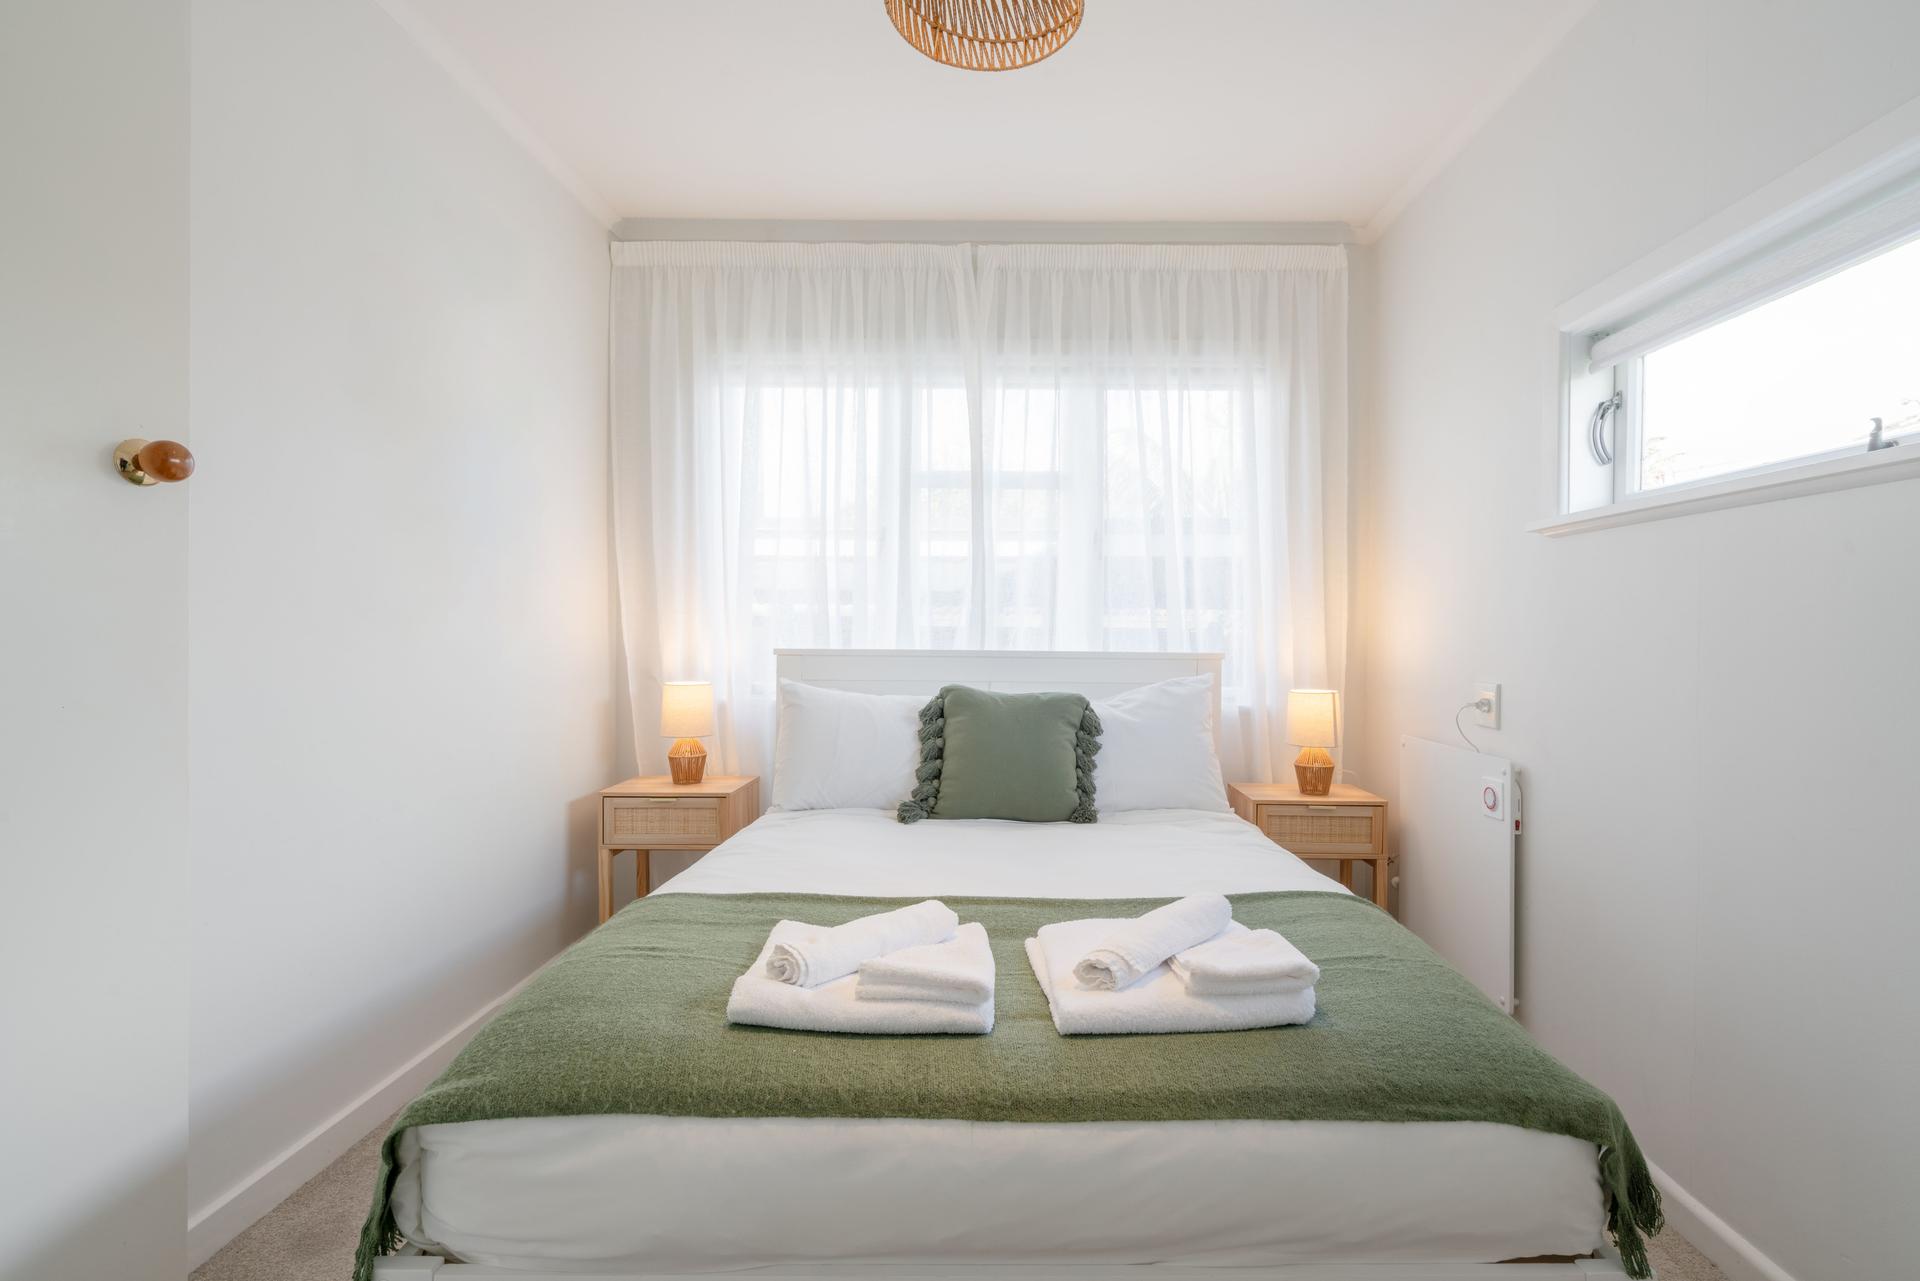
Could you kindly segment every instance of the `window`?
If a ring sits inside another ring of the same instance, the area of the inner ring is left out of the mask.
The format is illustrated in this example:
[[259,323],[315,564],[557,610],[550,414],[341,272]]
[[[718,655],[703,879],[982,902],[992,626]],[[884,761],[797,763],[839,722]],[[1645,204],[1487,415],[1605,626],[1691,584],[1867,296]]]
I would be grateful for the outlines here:
[[1884,463],[1906,464],[1920,454],[1920,182],[1910,181],[1834,207],[1796,231],[1743,254],[1723,248],[1720,268],[1609,325],[1568,334],[1565,512],[1621,507],[1643,510],[1701,501],[1698,490],[1715,499],[1744,490],[1791,493],[1784,481],[1845,476],[1845,483],[1864,483]]
[[1251,538],[1245,485],[1236,483],[1235,462],[1253,418],[1231,388],[1188,370],[1167,378],[1170,385],[1129,385],[1128,370],[1103,376],[1085,370],[1043,386],[1001,385],[991,401],[988,436],[990,644],[999,648],[1229,649],[1245,602],[1233,566]]
[[753,642],[770,654],[777,645],[821,643],[847,648],[887,638],[898,592],[909,596],[912,615],[924,621],[924,634],[910,639],[933,648],[962,644],[971,569],[971,488],[969,423],[964,384],[935,382],[904,395],[854,376],[831,386],[796,379],[748,385],[737,381],[727,391],[728,448],[750,500],[742,522]]
[[1771,465],[1865,450],[1875,420],[1881,424],[1883,442],[1920,430],[1920,240],[1915,240],[1773,301],[1648,353],[1641,361],[1637,490],[1645,490],[1732,475]]
[[[1091,378],[1042,380],[998,386],[987,423],[981,499],[985,642],[992,648],[1228,648],[1243,594],[1232,571],[1249,531],[1241,510],[1252,505],[1234,470],[1249,421],[1236,391],[1188,376],[1176,387],[1119,390]],[[908,405],[887,405],[884,388],[854,379],[832,387],[796,379],[748,388],[743,380],[728,387],[729,449],[752,497],[743,524],[747,593],[755,642],[764,648],[826,640],[843,648],[870,642],[885,629],[872,612],[888,613],[903,578],[931,648],[964,645],[975,554],[970,418],[963,384],[923,387]],[[890,424],[911,424],[905,442]]]

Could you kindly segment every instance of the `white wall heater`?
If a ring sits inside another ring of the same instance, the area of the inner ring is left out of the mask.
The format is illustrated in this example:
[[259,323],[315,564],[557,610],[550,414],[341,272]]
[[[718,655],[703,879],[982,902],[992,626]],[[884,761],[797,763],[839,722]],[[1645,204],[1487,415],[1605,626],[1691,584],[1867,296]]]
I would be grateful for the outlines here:
[[1516,1007],[1516,867],[1520,796],[1517,775],[1509,759],[1408,736],[1401,738],[1397,842],[1401,920],[1511,1015]]

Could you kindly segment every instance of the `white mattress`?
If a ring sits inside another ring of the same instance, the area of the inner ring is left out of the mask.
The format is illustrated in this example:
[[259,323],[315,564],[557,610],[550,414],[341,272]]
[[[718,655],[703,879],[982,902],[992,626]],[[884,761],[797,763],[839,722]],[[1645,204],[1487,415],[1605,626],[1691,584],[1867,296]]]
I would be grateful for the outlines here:
[[[470,1262],[553,1271],[713,1272],[784,1263],[1056,1263],[1262,1265],[1302,1262],[1482,1261],[1591,1251],[1600,1244],[1605,1214],[1593,1147],[1568,1137],[1483,1123],[1235,1122],[1028,1124],[897,1119],[697,1118],[591,1115],[420,1126],[403,1137],[393,1210],[408,1239]],[[1136,897],[1338,887],[1229,814],[1188,811],[1124,812],[1092,825],[930,821],[903,827],[882,811],[771,813],[655,892],[779,891],[892,896]]]

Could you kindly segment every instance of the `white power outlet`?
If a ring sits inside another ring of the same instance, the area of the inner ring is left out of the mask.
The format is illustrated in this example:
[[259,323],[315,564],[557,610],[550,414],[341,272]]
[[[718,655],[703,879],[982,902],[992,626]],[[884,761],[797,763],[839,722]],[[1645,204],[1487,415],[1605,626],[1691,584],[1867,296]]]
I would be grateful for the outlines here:
[[1483,728],[1499,729],[1501,720],[1501,685],[1495,682],[1483,681],[1476,686],[1474,694],[1474,702],[1485,706],[1476,707],[1476,724]]

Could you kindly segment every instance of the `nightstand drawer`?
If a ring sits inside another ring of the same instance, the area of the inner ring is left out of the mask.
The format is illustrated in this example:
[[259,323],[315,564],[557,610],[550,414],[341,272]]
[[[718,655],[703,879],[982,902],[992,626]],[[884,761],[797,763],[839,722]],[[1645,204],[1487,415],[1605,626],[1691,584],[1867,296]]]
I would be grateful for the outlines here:
[[1385,807],[1302,803],[1258,805],[1256,823],[1264,835],[1301,857],[1357,856],[1373,854],[1384,848]]
[[678,846],[710,847],[720,841],[721,815],[719,798],[711,797],[611,797],[603,799],[602,844],[609,846],[628,846],[638,848],[672,848]]

